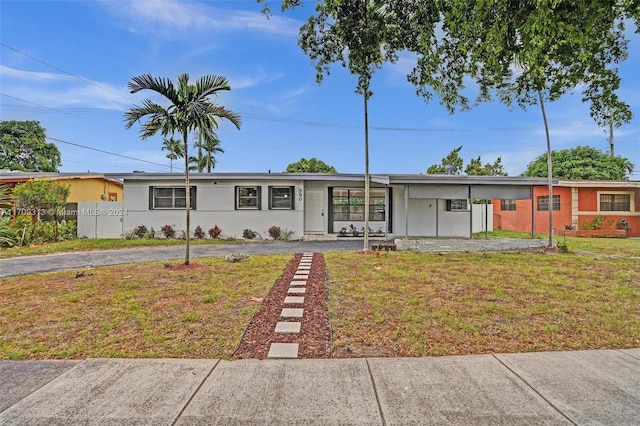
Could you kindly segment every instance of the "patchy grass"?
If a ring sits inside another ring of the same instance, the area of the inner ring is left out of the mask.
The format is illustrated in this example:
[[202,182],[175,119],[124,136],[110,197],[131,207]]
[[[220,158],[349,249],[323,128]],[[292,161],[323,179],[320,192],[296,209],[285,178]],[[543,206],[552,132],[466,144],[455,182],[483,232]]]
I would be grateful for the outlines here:
[[600,254],[605,254],[617,256],[627,256],[640,257],[640,239],[628,239],[598,238],[557,237],[557,242],[566,241],[570,251],[585,251]]
[[[133,240],[117,239],[78,239],[73,240],[22,247],[12,248],[0,248],[0,258],[16,257],[54,253],[59,252],[84,251],[114,249],[122,249],[139,247],[162,246],[179,246],[185,244],[184,240],[176,239],[137,239]],[[190,239],[190,245],[215,244],[227,244],[252,243],[249,241],[237,240]],[[271,240],[258,240],[262,242],[274,242]]]
[[[592,253],[640,257],[640,240],[636,238],[625,239],[613,238],[591,238],[573,237],[555,236],[556,243],[561,242],[566,242],[571,250],[587,251]],[[527,239],[532,238],[530,233],[517,231],[496,230],[488,233],[490,239],[506,238]],[[533,239],[547,239],[549,234],[535,234]],[[485,239],[485,233],[477,233],[473,235],[474,239]]]
[[336,357],[442,355],[638,347],[640,343],[640,264],[636,259],[536,253],[458,253],[440,254],[391,252],[375,256],[353,253],[331,253],[325,255],[329,277],[330,311],[333,334],[333,352]]
[[145,263],[85,270],[83,275],[72,271],[7,278],[0,283],[0,359],[74,359],[92,357],[150,357],[229,358],[240,342],[244,329],[259,306],[251,297],[264,297],[282,272],[290,255],[251,256],[248,262],[228,263],[221,259],[199,259],[189,267],[176,263],[166,268],[163,262]]

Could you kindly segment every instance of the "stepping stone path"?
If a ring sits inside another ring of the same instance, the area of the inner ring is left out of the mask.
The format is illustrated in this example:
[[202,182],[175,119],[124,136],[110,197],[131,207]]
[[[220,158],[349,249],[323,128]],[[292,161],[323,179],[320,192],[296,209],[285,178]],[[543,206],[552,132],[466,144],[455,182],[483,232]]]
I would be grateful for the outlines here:
[[[300,261],[292,281],[296,280],[296,286],[291,285],[287,293],[290,294],[304,294],[306,291],[306,281],[300,281],[308,279],[309,273],[313,259],[313,254],[309,253],[304,253]],[[280,343],[272,342],[268,354],[267,358],[298,358],[299,343]],[[283,308],[282,313],[282,318],[302,318],[304,314],[304,309]],[[300,333],[301,322],[295,322],[293,323],[280,321],[276,324],[275,333],[282,333],[282,331],[277,331],[289,327],[297,327]],[[291,300],[296,298],[300,304],[304,304],[304,297],[296,297],[286,296],[284,302],[285,304],[290,303],[297,303]]]
[[260,310],[254,317],[248,327],[236,353],[236,358],[265,358],[286,359],[304,357],[328,357],[330,350],[330,335],[325,284],[324,257],[320,252],[296,254],[263,302]]

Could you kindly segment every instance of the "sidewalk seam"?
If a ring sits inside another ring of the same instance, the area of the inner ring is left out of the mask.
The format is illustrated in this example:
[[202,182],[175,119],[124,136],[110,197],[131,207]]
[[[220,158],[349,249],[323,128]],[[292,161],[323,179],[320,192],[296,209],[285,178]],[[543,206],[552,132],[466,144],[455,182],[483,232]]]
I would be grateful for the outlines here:
[[384,416],[381,405],[380,400],[375,382],[371,369],[368,358],[365,358],[365,363],[366,361],[367,368],[372,385],[375,397],[379,415],[380,415],[381,423],[382,426],[386,426],[386,422]]
[[206,381],[210,376],[221,360],[217,358],[216,362],[198,386],[179,412],[174,420],[171,424],[173,426],[177,423],[186,409],[197,394],[200,390]]
[[640,360],[640,357],[637,357],[629,353],[622,351],[624,350],[617,349],[616,351],[628,356],[634,359],[639,360]]
[[491,356],[499,362],[503,366],[514,375],[536,394],[546,402],[550,406],[561,415],[569,421],[572,425],[578,426],[578,424],[560,409],[540,392],[531,385],[522,377],[496,356],[496,354],[491,354]]

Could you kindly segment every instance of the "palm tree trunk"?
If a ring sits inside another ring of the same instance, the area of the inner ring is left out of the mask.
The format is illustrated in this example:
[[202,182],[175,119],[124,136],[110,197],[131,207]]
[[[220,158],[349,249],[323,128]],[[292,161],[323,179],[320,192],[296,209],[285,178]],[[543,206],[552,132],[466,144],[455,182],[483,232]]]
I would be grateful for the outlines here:
[[186,208],[186,216],[185,255],[185,259],[184,264],[189,266],[190,260],[190,201],[189,172],[188,149],[188,137],[187,128],[183,129],[183,134],[185,166],[185,174]]
[[547,153],[548,181],[548,200],[549,224],[549,233],[548,248],[554,248],[553,235],[553,194],[552,171],[552,158],[550,138],[548,123],[545,110],[543,97],[541,91],[538,91],[541,109],[546,133]]

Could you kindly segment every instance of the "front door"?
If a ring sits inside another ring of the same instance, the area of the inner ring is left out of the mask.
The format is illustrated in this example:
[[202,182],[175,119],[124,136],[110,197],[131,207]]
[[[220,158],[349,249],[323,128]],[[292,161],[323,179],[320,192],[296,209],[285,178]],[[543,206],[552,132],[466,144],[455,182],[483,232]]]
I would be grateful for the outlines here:
[[312,232],[320,233],[324,232],[324,195],[323,191],[307,191],[305,194],[305,232]]

